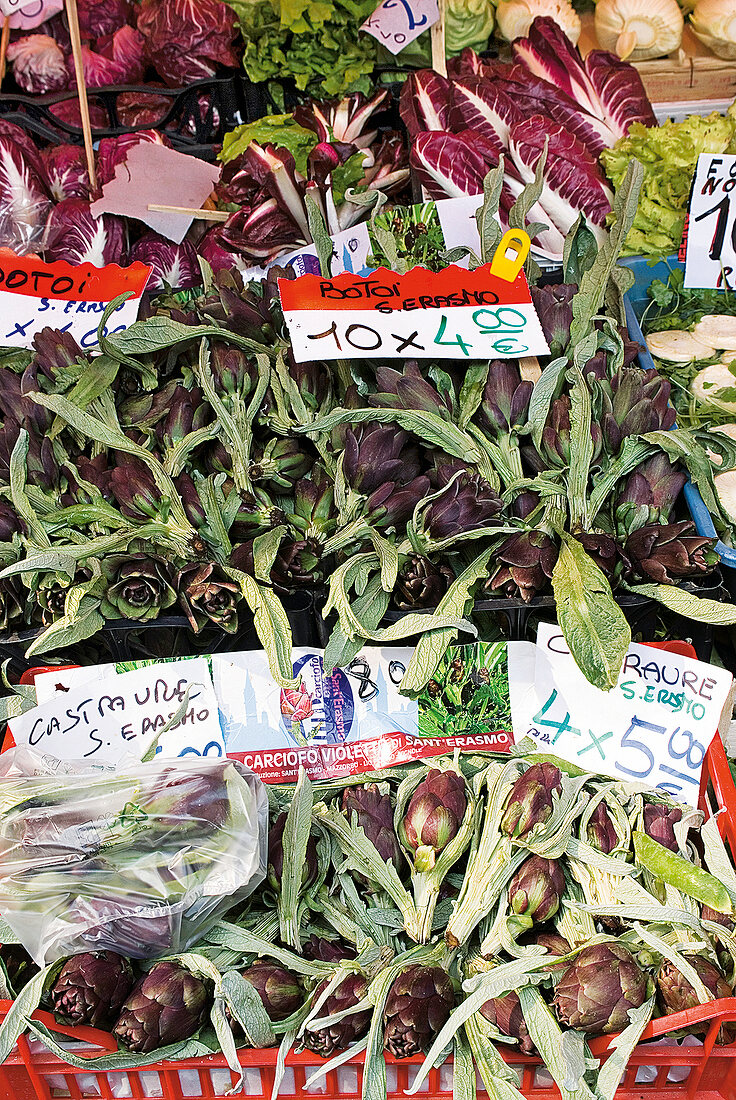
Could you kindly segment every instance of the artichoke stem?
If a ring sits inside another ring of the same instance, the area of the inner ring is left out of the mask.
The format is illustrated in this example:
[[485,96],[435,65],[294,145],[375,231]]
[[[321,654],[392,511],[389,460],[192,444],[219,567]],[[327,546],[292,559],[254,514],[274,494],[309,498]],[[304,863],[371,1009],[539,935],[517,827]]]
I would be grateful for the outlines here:
[[440,887],[440,882],[436,876],[430,872],[416,873],[413,877],[413,887],[415,915],[411,930],[407,927],[407,932],[416,943],[426,943],[430,940],[435,909]]

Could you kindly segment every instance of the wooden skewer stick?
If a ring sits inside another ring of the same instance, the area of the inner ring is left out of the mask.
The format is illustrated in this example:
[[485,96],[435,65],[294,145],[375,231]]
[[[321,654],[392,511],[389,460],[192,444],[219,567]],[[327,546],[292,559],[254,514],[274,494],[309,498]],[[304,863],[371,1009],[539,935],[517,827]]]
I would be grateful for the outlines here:
[[147,209],[150,211],[183,214],[188,215],[195,219],[216,222],[226,222],[232,214],[230,212],[217,210],[203,209],[199,209],[159,204],[148,204]]
[[540,378],[542,373],[538,358],[535,356],[522,356],[518,361],[522,380],[526,381],[530,381],[535,384]]
[[447,77],[445,30],[445,14],[446,0],[438,0],[439,14],[439,19],[431,28],[430,32],[431,40],[431,52],[432,68],[442,76]]
[[85,81],[81,51],[81,41],[76,0],[65,0],[68,19],[70,36],[79,102],[87,165],[90,181],[90,187],[93,194],[97,189],[97,183],[88,99]]
[[5,78],[7,59],[7,53],[10,35],[10,16],[6,15],[3,22],[2,31],[0,38],[0,85]]

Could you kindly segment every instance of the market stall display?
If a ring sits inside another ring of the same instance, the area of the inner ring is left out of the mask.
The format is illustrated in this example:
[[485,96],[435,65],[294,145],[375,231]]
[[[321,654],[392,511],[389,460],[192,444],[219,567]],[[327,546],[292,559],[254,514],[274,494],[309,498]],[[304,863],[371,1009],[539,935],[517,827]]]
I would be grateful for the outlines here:
[[[668,256],[699,233],[687,210],[699,155],[736,153],[733,108],[659,124],[641,70],[695,34],[722,56],[731,52],[728,12],[709,0],[684,13],[674,1],[599,0],[594,16],[548,0],[420,4],[79,0],[80,44],[68,12],[30,28],[7,27],[0,49],[14,108],[0,123],[0,247],[0,307],[16,326],[0,353],[0,650],[12,659],[3,669],[0,840],[0,1088],[21,1079],[30,1097],[290,1095],[324,1085],[330,1095],[379,1100],[406,1091],[473,1100],[480,1085],[494,1100],[641,1100],[645,1088],[690,1100],[733,1100],[736,1039],[736,795],[719,738],[731,720],[731,672],[696,663],[686,637],[734,669],[735,584],[723,576],[736,552],[736,321],[726,264],[716,289],[686,289],[679,268],[651,282],[646,310],[641,263],[620,267],[620,256]],[[172,194],[149,197],[144,176],[168,159]],[[394,55],[383,46],[397,18],[411,19],[412,42]],[[176,171],[202,186],[187,203],[174,192]],[[132,643],[113,643],[105,666],[101,639],[121,630]],[[664,644],[665,665],[631,639]],[[36,661],[60,671],[34,685]],[[92,314],[79,336],[69,313]],[[89,305],[82,285],[105,286]]]

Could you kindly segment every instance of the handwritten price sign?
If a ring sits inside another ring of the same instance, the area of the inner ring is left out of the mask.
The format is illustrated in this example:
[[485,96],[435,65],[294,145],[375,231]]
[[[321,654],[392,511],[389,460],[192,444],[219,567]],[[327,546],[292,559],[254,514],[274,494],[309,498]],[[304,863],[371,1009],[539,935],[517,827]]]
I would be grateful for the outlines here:
[[736,155],[703,153],[699,156],[693,186],[688,214],[685,259],[685,288],[735,289],[736,285]]
[[345,273],[331,279],[309,274],[295,280],[279,280],[281,301],[296,361],[377,358],[487,359],[550,353],[536,314],[524,274],[520,271],[511,283],[491,273],[491,264],[470,272],[453,265],[436,274],[416,267],[402,277],[383,268],[364,278]]
[[207,662],[203,657],[155,664],[118,675],[113,674],[79,685],[55,695],[45,703],[12,720],[11,732],[16,744],[29,746],[44,754],[64,760],[89,760],[95,763],[116,764],[129,755],[141,760],[157,735],[185,702],[187,706],[178,722],[162,735],[156,751],[166,758],[190,755],[219,757],[224,755],[224,743],[219,722],[217,702]]
[[69,331],[84,350],[97,346],[97,330],[101,316],[108,304],[121,294],[129,292],[133,295],[115,311],[108,321],[106,335],[124,330],[137,319],[142,294],[152,269],[138,261],[125,269],[113,264],[100,269],[90,264],[74,265],[62,261],[43,263],[34,256],[18,256],[8,249],[0,249],[0,345],[31,348],[34,335],[46,327]]
[[439,20],[438,0],[383,0],[369,18],[363,24],[360,29],[373,36],[393,54],[397,54]]
[[583,768],[664,791],[683,802],[696,804],[703,761],[731,688],[732,676],[724,670],[677,654],[638,644],[630,646],[617,686],[606,694],[587,682],[572,658],[558,627],[540,623],[536,647],[526,647],[526,656],[535,649],[525,673],[513,660],[514,647],[510,647],[510,681],[515,739],[530,735],[542,751],[549,751]]

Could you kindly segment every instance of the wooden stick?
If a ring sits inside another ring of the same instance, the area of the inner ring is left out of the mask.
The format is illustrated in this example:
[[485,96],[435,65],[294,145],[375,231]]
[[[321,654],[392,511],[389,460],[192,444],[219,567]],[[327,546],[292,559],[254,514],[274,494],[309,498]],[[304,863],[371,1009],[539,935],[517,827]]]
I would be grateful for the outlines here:
[[521,377],[525,381],[530,381],[535,384],[540,378],[542,373],[538,358],[535,356],[523,356],[518,359]]
[[184,207],[159,204],[148,204],[147,209],[150,211],[183,214],[188,215],[196,219],[214,222],[226,222],[231,216],[230,212],[217,210],[205,209],[197,209]]
[[89,109],[81,51],[81,41],[76,0],[65,0],[77,87],[82,125],[87,166],[90,180],[90,188],[93,193],[97,191],[97,181]]
[[432,27],[430,32],[431,38],[431,50],[432,68],[442,76],[447,77],[445,33],[445,14],[446,0],[438,0],[439,19]]
[[6,71],[7,56],[10,34],[10,16],[5,15],[0,40],[0,85],[4,79]]

